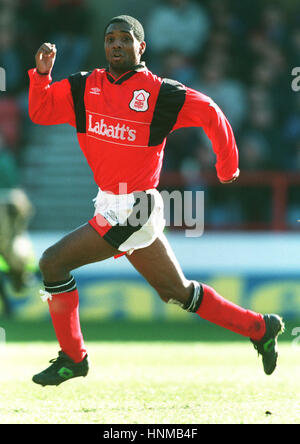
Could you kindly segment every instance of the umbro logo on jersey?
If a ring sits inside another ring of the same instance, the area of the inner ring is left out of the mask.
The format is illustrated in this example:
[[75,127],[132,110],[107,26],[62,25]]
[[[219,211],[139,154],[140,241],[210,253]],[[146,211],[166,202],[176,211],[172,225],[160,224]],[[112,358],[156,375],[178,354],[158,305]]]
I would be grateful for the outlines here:
[[89,92],[90,94],[99,95],[100,95],[101,89],[97,87],[92,87]]
[[143,90],[135,90],[133,93],[133,97],[129,105],[130,108],[135,111],[139,112],[143,112],[147,111],[149,107],[148,103],[148,99],[150,95],[150,93],[142,89]]

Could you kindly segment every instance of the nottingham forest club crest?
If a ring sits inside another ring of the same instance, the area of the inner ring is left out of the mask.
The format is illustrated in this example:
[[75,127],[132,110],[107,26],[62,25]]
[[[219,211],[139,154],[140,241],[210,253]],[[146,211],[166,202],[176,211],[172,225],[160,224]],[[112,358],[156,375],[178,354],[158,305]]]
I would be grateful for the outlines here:
[[133,97],[129,105],[130,108],[135,111],[139,112],[143,112],[147,111],[149,107],[148,103],[148,99],[150,95],[150,93],[149,93],[142,89],[143,90],[135,90],[133,93]]

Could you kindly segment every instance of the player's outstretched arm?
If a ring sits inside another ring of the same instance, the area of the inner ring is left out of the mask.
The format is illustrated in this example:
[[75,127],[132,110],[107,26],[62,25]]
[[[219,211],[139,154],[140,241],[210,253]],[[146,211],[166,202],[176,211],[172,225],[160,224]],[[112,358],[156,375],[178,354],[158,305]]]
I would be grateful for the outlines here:
[[33,122],[42,125],[46,125],[63,124],[68,123],[75,127],[75,120],[74,107],[70,84],[69,80],[67,79],[52,83],[51,72],[54,65],[57,52],[55,45],[50,43],[43,43],[38,50],[35,55],[36,68],[29,70],[30,83],[29,92],[29,116]]
[[215,104],[211,98],[197,91],[190,88],[186,88],[186,94],[185,101],[180,112],[176,123],[173,129],[184,127],[202,127],[208,137],[211,141],[213,150],[216,156],[217,161],[215,166],[217,171],[217,176],[222,184],[230,183],[236,180],[239,175],[238,162],[238,152],[233,131],[226,117],[217,104]]

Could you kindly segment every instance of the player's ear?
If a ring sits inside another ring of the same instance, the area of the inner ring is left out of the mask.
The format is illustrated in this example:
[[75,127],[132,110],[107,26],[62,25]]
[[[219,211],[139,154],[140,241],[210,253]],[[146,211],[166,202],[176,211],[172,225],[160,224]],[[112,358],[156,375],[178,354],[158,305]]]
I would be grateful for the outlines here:
[[146,49],[146,42],[144,41],[140,43],[139,55],[140,53],[141,57],[144,53]]

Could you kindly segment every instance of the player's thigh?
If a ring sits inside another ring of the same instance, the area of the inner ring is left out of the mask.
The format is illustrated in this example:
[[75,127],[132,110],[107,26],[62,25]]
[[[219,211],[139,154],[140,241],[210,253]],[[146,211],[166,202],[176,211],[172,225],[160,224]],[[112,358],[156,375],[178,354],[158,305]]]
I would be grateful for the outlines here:
[[40,267],[49,269],[51,266],[55,269],[61,268],[61,269],[69,271],[80,267],[87,264],[104,260],[115,255],[118,251],[104,240],[88,222],[67,235],[60,240],[45,251],[40,261]]
[[191,281],[187,280],[184,275],[180,265],[169,243],[164,234],[162,234],[148,247],[136,250],[127,258],[136,269],[149,283],[159,294],[164,300],[175,299],[185,301],[190,294],[191,286],[192,286]]

